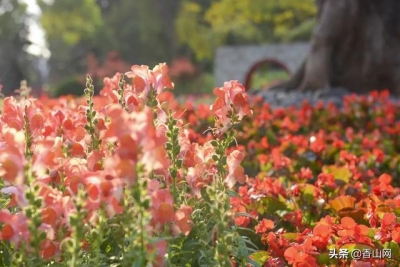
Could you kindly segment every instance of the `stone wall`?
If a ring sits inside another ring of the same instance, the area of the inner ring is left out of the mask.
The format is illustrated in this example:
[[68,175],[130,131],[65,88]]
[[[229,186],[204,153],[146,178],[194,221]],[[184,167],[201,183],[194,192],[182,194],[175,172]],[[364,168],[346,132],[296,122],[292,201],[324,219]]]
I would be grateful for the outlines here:
[[285,65],[292,74],[297,70],[309,53],[309,43],[291,43],[289,44],[250,45],[242,46],[228,46],[217,48],[214,65],[214,70],[216,86],[222,86],[223,82],[231,80],[238,80],[244,84],[247,74],[254,65],[261,61],[268,59],[276,60]]

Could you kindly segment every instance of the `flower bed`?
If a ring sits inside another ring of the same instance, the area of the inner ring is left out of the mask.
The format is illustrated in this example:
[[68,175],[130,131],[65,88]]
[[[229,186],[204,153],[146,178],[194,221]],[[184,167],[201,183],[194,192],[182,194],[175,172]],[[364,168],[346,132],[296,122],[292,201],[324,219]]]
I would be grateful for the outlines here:
[[87,78],[86,98],[31,99],[22,92],[20,98],[4,98],[0,129],[1,225],[0,266],[350,266],[398,266],[400,259],[400,196],[399,191],[400,155],[400,107],[388,99],[388,94],[374,92],[365,97],[345,96],[342,109],[321,104],[314,106],[304,103],[298,108],[271,108],[259,98],[249,100],[243,86],[233,80],[214,90],[216,101],[211,105],[179,104],[165,88],[173,88],[166,64],[159,64],[152,70],[145,66],[133,66],[130,72],[105,79],[100,96],[95,96],[91,78]]

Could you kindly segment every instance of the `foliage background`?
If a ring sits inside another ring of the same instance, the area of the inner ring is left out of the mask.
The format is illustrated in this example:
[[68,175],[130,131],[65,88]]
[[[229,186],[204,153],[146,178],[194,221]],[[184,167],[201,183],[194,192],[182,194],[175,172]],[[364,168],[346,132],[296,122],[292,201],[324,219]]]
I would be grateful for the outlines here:
[[[159,62],[167,62],[171,67],[171,73],[176,83],[176,93],[208,92],[215,86],[212,75],[213,69],[213,54],[216,47],[224,45],[247,44],[254,44],[308,40],[314,25],[316,7],[313,0],[289,0],[273,1],[251,0],[246,1],[224,0],[213,1],[209,0],[74,0],[36,0],[25,1],[19,0],[1,0],[0,5],[0,77],[4,92],[9,95],[14,89],[19,87],[20,80],[27,79],[30,85],[38,90],[49,87],[54,96],[70,92],[71,84],[84,86],[84,77],[79,76],[86,73],[94,75],[96,87],[102,87],[102,77],[111,76],[118,71],[127,71],[126,67],[135,64],[154,65]],[[28,37],[29,27],[31,23],[38,23],[45,33],[45,40],[51,55],[47,62],[48,76],[44,77],[37,63],[44,57],[40,54],[33,56],[27,52],[31,40],[35,41],[35,36]],[[27,2],[31,5],[36,2],[41,10],[34,18],[27,11]],[[192,86],[187,86],[190,79]]]

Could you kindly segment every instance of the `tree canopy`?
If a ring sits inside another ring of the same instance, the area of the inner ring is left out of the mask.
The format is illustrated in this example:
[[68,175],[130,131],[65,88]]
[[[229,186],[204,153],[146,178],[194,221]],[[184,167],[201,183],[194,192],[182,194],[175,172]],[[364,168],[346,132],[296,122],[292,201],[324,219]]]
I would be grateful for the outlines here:
[[60,39],[68,45],[76,45],[81,40],[92,36],[102,24],[101,11],[95,0],[81,0],[55,1],[50,4],[47,1],[39,0],[39,4],[42,9],[41,23],[45,30],[47,38],[51,41]]
[[216,46],[228,44],[258,43],[276,41],[308,40],[314,25],[314,18],[317,11],[314,0],[284,0],[276,1],[254,0],[242,1],[230,0],[206,1],[182,1],[181,8],[176,21],[176,28],[180,42],[189,46],[195,53],[198,59],[210,59]]

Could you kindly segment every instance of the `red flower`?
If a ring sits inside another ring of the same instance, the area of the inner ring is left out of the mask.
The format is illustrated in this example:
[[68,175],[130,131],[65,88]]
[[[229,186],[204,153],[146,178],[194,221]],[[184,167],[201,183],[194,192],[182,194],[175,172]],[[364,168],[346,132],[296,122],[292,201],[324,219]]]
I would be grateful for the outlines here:
[[379,219],[378,215],[376,211],[376,204],[372,201],[370,201],[370,205],[369,210],[366,217],[369,221],[370,226],[376,228],[379,221]]
[[302,222],[303,216],[302,211],[300,210],[295,210],[297,211],[286,213],[283,217],[283,219],[293,224],[296,228],[301,229],[305,228],[304,227]]
[[263,234],[270,230],[274,228],[274,222],[270,220],[266,219],[263,219],[255,228],[256,233],[260,233]]
[[392,232],[392,240],[397,243],[400,243],[400,224],[396,224]]
[[266,137],[262,137],[261,140],[260,144],[263,149],[268,149],[270,146],[268,142],[268,138]]
[[315,183],[316,186],[321,188],[330,188],[332,189],[336,187],[335,179],[333,175],[333,174],[322,173],[318,175],[317,180]]
[[287,195],[287,191],[279,180],[271,178],[272,177],[266,177],[268,178],[256,179],[253,181],[252,188],[248,191],[249,195],[249,197],[255,199],[259,199],[259,198],[267,195],[271,195],[275,197],[277,197],[280,195],[285,196]]
[[268,245],[268,250],[270,255],[276,257],[283,257],[286,249],[290,246],[289,242],[287,239],[280,235],[276,235],[275,233],[271,232],[270,232],[265,236],[264,234],[262,238],[263,243],[267,243]]
[[262,154],[258,156],[259,161],[261,165],[266,165],[266,163],[267,163],[269,159],[268,155],[264,154]]
[[345,217],[341,219],[341,221],[340,226],[339,224],[337,233],[340,238],[337,242],[339,245],[348,243],[355,242],[363,243],[371,245],[372,243],[371,239],[367,236],[369,232],[369,228],[367,226],[363,225],[358,225],[352,218],[348,217]]
[[372,189],[373,193],[377,195],[378,196],[391,195],[393,192],[394,194],[394,188],[390,185],[392,180],[392,178],[390,175],[386,174],[382,174],[379,178],[379,184]]
[[286,168],[288,168],[291,164],[291,159],[282,155],[279,148],[274,148],[271,154],[272,160],[274,167],[275,170],[280,170]]
[[300,180],[306,180],[311,179],[313,178],[313,174],[311,170],[307,167],[307,168],[302,167],[299,174],[298,175]]
[[314,227],[313,232],[314,237],[313,238],[313,243],[316,247],[321,249],[325,249],[329,242],[329,240],[331,236],[331,230],[329,226],[328,225],[320,224],[319,224]]
[[312,244],[312,240],[311,238],[307,238],[304,242],[303,244],[299,245],[295,244],[295,245],[285,250],[284,256],[286,260],[287,260],[289,264],[292,264],[292,266],[301,267],[313,267],[313,266],[317,267],[318,265],[317,260],[310,254],[316,254],[316,249]]
[[45,259],[45,260],[49,260],[56,254],[57,250],[57,245],[52,241],[47,239],[43,241],[40,246],[40,251],[41,257]]
[[269,257],[265,263],[263,267],[284,267],[285,265],[285,261],[282,259],[277,257],[275,258]]
[[[393,232],[396,232],[397,219],[396,215],[393,213],[385,213],[381,221],[381,226],[375,237],[376,238],[381,241],[382,244],[386,243],[391,241],[393,236]],[[396,233],[394,234],[396,238]]]

